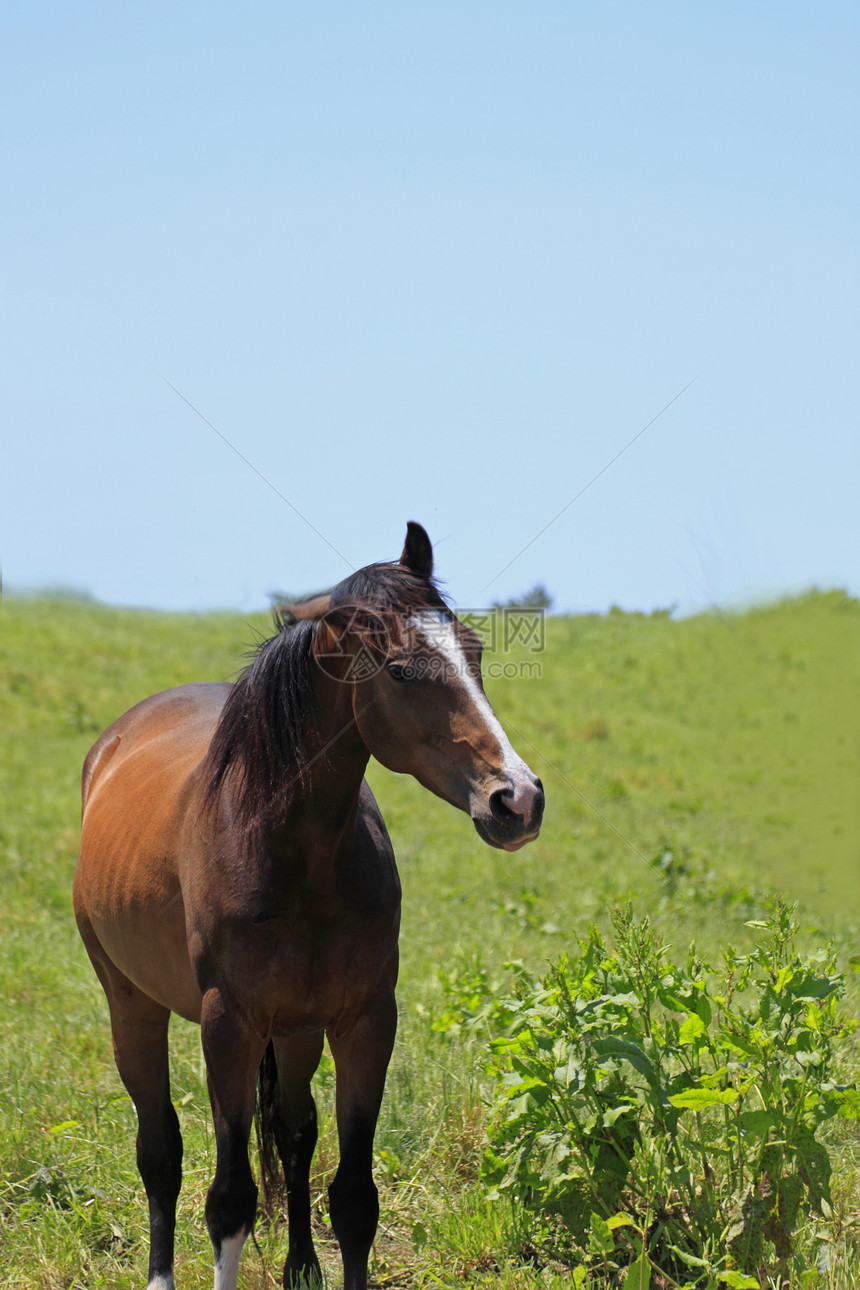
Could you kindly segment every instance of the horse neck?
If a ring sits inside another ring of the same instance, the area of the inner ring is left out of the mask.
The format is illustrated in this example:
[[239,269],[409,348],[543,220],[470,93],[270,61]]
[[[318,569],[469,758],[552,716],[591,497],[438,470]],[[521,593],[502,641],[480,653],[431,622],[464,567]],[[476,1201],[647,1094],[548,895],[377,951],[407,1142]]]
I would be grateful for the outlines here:
[[284,824],[286,834],[299,830],[306,851],[311,848],[320,854],[339,849],[341,843],[351,839],[358,807],[359,794],[370,754],[360,735],[354,718],[352,705],[353,687],[328,677],[317,668],[312,673],[314,708],[305,740],[308,768],[301,791],[289,806]]

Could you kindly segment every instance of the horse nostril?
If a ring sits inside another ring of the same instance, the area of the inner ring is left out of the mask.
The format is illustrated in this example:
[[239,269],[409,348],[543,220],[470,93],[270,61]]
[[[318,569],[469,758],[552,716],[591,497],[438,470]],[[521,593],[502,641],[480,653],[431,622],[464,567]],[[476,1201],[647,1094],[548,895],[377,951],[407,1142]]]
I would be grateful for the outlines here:
[[539,827],[541,823],[545,805],[545,795],[541,781],[538,778],[535,782],[536,792],[532,808],[532,824],[535,828]]
[[498,823],[508,824],[519,823],[523,817],[512,809],[508,802],[515,796],[511,789],[505,789],[494,792],[489,799],[489,805],[493,817]]

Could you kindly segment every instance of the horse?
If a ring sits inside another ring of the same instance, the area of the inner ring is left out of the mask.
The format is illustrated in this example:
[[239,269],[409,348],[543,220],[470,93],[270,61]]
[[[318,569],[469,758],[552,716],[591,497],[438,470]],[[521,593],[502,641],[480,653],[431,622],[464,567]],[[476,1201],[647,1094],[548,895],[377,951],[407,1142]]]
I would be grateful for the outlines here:
[[289,1234],[283,1282],[288,1289],[322,1280],[312,1238],[309,1172],[318,1129],[311,1084],[327,1036],[335,1070],[339,1162],[328,1192],[331,1224],[340,1246],[345,1290],[363,1290],[380,1209],[371,1170],[373,1140],[395,1034],[400,885],[390,838],[364,775],[371,754],[392,771],[410,774],[434,794],[469,814],[482,840],[510,852],[538,836],[544,804],[542,784],[514,751],[482,689],[479,637],[452,613],[433,576],[433,551],[425,529],[410,520],[400,561],[369,564],[324,594],[276,611],[276,633],[260,645],[235,684],[193,683],[146,698],[114,722],[95,743],[83,764],[81,850],[74,883],[74,909],[84,945],[107,998],[116,1064],[138,1114],[137,1163],[149,1206],[148,1290],[174,1290],[174,1230],[183,1148],[168,1078],[168,1023],[171,1012],[200,1025],[217,1151],[204,1211],[213,1249],[215,1290],[236,1290],[241,1249],[255,1222],[258,1194],[248,1156],[257,1103],[264,1187],[281,1161]]

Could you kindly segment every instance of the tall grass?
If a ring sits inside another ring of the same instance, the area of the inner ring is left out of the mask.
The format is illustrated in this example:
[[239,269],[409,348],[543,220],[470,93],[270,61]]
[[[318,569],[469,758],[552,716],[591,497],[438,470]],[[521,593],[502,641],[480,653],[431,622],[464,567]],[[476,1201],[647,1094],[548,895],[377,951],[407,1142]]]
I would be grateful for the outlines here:
[[[476,1037],[453,1039],[433,1026],[446,1004],[443,974],[476,972],[502,983],[513,959],[537,973],[592,921],[606,927],[610,908],[629,895],[675,945],[695,938],[706,954],[749,943],[747,928],[773,891],[799,903],[801,938],[811,950],[833,934],[845,965],[860,948],[858,773],[860,605],[834,592],[808,596],[740,615],[709,615],[683,621],[626,614],[549,620],[540,678],[489,681],[487,688],[518,749],[544,781],[549,803],[540,841],[512,856],[482,846],[467,819],[408,781],[373,765],[370,774],[395,842],[405,887],[400,1027],[376,1149],[384,1212],[373,1266],[379,1283],[452,1284],[466,1280],[545,1285],[568,1274],[529,1251],[515,1206],[488,1201],[478,1181],[487,1111]],[[162,615],[71,603],[6,601],[0,609],[0,946],[0,1288],[134,1286],[145,1284],[147,1216],[134,1164],[134,1115],[113,1068],[105,1005],[74,928],[69,897],[78,836],[80,764],[96,733],[142,696],[185,681],[230,678],[267,622],[265,617]],[[176,1021],[172,1036],[173,1087],[187,1148],[178,1237],[178,1281],[188,1288],[212,1282],[202,1205],[213,1166],[213,1144],[196,1029]],[[324,1191],[335,1161],[330,1068],[325,1064],[318,1079],[323,1130],[314,1177],[323,1264],[336,1275],[337,1262],[327,1234]],[[245,1286],[271,1285],[284,1251],[283,1229],[262,1227],[242,1262]],[[837,1143],[835,1191],[850,1197],[860,1164],[860,1145],[852,1128]],[[841,1271],[824,1268],[821,1285],[837,1285]],[[858,1221],[857,1198],[843,1212]]]

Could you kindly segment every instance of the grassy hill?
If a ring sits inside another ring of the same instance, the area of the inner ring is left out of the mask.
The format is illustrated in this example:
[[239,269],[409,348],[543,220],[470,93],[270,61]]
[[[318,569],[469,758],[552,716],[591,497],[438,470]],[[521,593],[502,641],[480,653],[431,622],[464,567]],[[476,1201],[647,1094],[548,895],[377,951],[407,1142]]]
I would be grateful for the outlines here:
[[[468,1195],[483,1131],[479,1061],[473,1049],[453,1047],[431,1024],[444,1001],[444,977],[474,969],[501,977],[512,958],[537,971],[592,920],[606,926],[609,908],[627,894],[681,948],[693,937],[708,951],[749,941],[748,923],[774,891],[797,903],[804,938],[812,946],[835,934],[844,964],[860,946],[860,605],[836,592],[806,596],[742,614],[712,614],[684,620],[628,614],[548,619],[544,652],[499,655],[500,664],[530,663],[532,674],[488,679],[487,689],[519,752],[542,778],[547,792],[547,820],[539,842],[510,857],[482,846],[468,820],[414,784],[373,765],[370,776],[393,836],[404,883],[402,1022],[378,1144],[385,1222],[374,1265],[379,1282],[455,1281],[454,1266],[479,1279],[482,1265],[469,1242]],[[6,600],[0,608],[0,873],[4,887],[0,918],[1,1287],[140,1285],[145,1267],[144,1208],[133,1161],[134,1116],[113,1069],[104,1003],[74,930],[69,899],[78,836],[80,764],[97,733],[144,695],[188,681],[230,678],[268,623],[265,616],[156,614],[60,601]],[[173,1077],[187,1144],[179,1255],[184,1287],[208,1284],[210,1255],[201,1210],[214,1155],[195,1029],[176,1025]],[[283,1233],[266,1229],[243,1265],[246,1285],[266,1285]],[[413,1241],[416,1204],[426,1217],[445,1194],[449,1204],[427,1241]],[[319,1188],[334,1159],[330,1128],[320,1144]],[[845,1169],[856,1169],[857,1137],[843,1144]],[[330,1073],[321,1072],[322,1100],[330,1093]],[[504,1272],[525,1285],[530,1272]]]

